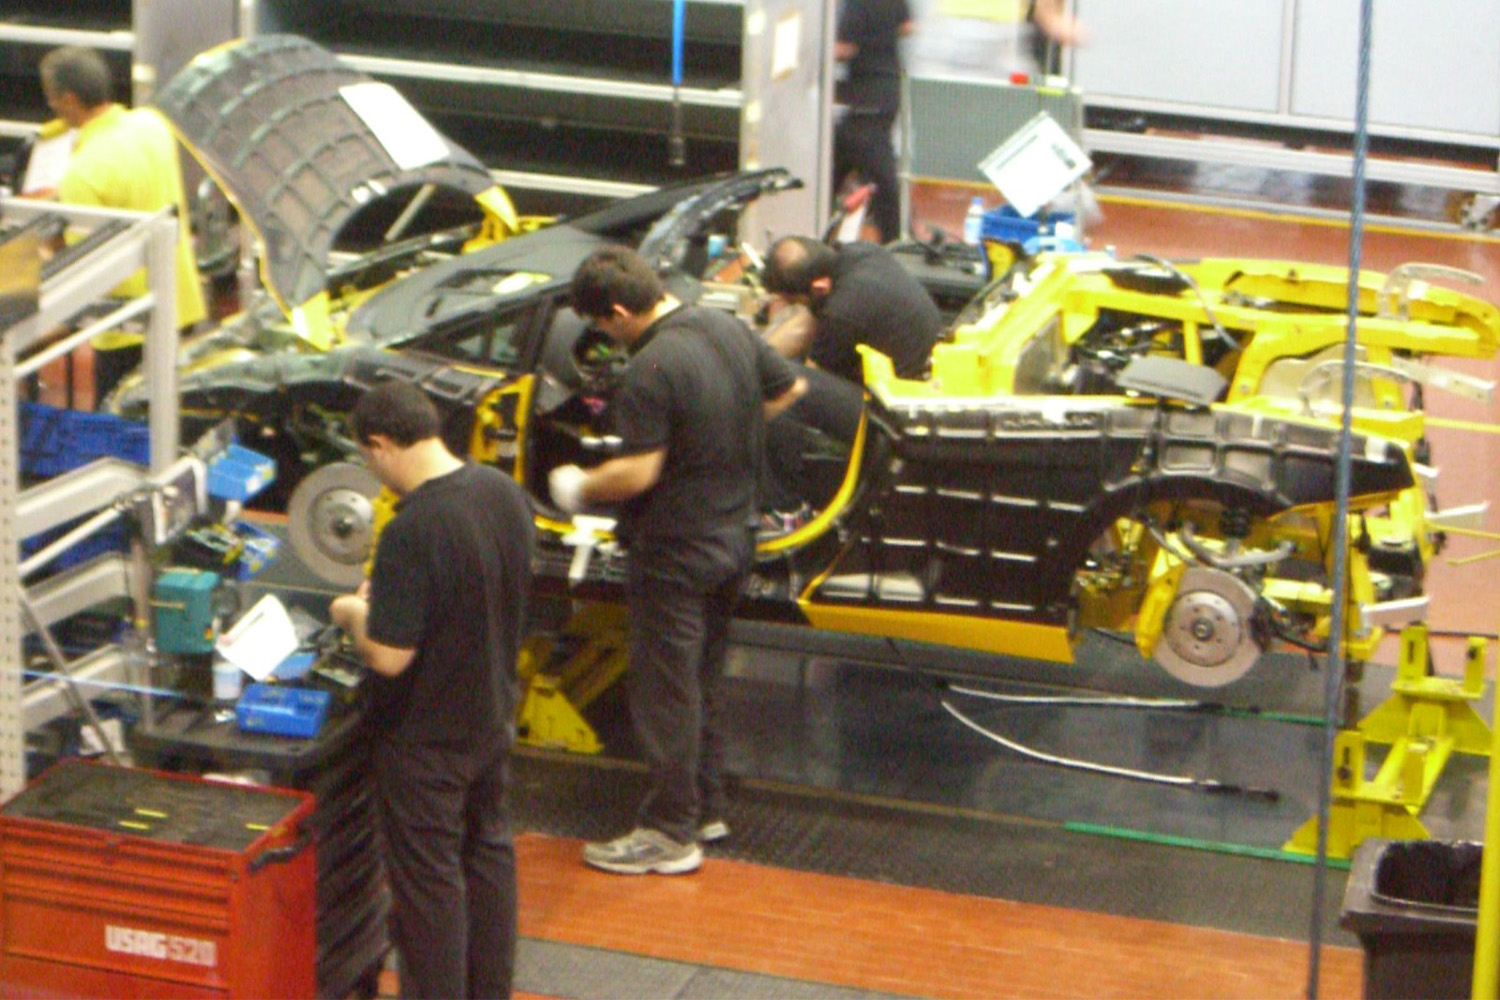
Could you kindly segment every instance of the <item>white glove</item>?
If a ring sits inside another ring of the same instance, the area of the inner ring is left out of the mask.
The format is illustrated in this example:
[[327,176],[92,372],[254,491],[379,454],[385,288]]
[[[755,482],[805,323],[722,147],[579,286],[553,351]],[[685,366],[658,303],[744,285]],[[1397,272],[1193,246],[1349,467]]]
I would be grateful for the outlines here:
[[554,503],[563,511],[571,515],[579,512],[583,506],[583,491],[587,473],[579,466],[570,464],[554,468],[549,475],[549,490]]

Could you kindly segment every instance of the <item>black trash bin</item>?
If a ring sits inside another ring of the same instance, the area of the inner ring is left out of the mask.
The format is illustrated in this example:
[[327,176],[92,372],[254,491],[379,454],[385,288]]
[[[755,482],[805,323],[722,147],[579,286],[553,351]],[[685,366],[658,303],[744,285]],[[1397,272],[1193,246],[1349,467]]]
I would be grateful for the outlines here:
[[1358,935],[1364,951],[1365,998],[1468,998],[1471,994],[1482,849],[1482,844],[1468,842],[1400,841],[1375,838],[1364,841],[1353,856],[1340,924]]

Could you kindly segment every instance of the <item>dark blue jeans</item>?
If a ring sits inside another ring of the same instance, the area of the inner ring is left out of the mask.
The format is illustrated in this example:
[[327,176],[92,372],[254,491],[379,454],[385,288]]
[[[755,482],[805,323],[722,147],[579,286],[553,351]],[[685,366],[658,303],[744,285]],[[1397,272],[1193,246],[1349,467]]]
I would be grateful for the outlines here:
[[813,495],[805,476],[803,454],[812,439],[808,429],[815,430],[844,445],[853,445],[864,406],[862,388],[839,376],[814,367],[799,365],[796,370],[807,382],[807,392],[790,407],[766,424],[765,469],[762,478],[760,503],[763,509],[792,511],[804,500],[820,508],[828,498]]

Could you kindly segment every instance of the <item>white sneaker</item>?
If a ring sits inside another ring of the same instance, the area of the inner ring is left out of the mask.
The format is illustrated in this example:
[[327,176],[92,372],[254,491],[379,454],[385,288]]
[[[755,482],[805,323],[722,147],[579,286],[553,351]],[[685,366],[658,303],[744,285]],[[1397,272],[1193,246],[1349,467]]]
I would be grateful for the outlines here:
[[589,866],[619,874],[683,874],[693,872],[701,866],[703,855],[698,843],[680,844],[658,831],[647,828],[637,828],[630,833],[613,841],[586,844],[583,851],[583,860]]

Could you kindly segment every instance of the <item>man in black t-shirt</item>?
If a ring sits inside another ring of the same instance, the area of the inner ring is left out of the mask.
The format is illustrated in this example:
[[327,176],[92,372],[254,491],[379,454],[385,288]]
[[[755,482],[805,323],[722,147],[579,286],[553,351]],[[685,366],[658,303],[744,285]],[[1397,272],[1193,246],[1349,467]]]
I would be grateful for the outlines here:
[[776,349],[786,357],[803,357],[816,366],[862,386],[862,364],[856,346],[865,344],[890,357],[898,377],[924,378],[942,326],[942,317],[930,295],[888,251],[872,244],[856,243],[834,248],[808,237],[788,237],[778,240],[769,251],[763,278],[765,289],[811,311],[774,328],[768,336]]
[[870,221],[880,230],[880,242],[895,240],[900,234],[899,194],[892,128],[899,110],[901,66],[898,39],[912,32],[913,24],[907,0],[844,0],[837,27],[834,57],[843,66],[844,76],[836,88],[836,102],[844,107],[834,134],[834,191],[849,171],[857,171],[866,182],[876,183]]
[[628,690],[634,729],[651,778],[633,831],[611,842],[586,844],[583,858],[592,867],[623,874],[680,874],[696,870],[703,860],[699,842],[727,837],[721,772],[722,752],[715,716],[732,612],[751,561],[758,519],[756,480],[763,449],[763,420],[792,403],[804,388],[791,367],[742,323],[723,312],[686,306],[667,292],[648,264],[631,250],[615,247],[597,251],[577,270],[572,283],[572,306],[632,355],[612,404],[623,453],[590,470],[564,465],[549,474],[550,496],[560,509],[575,514],[588,502],[624,502],[620,530],[628,545]]
[[402,960],[401,995],[408,997],[493,997],[510,995],[516,940],[516,886],[513,844],[503,803],[517,696],[516,665],[531,587],[535,532],[529,500],[515,481],[494,468],[461,462],[442,442],[438,412],[422,390],[407,383],[388,382],[367,391],[352,413],[351,430],[372,473],[399,496],[395,516],[380,532],[371,576],[357,593],[336,598],[329,611],[368,667],[369,723],[373,728],[373,771],[393,905],[392,933]]

